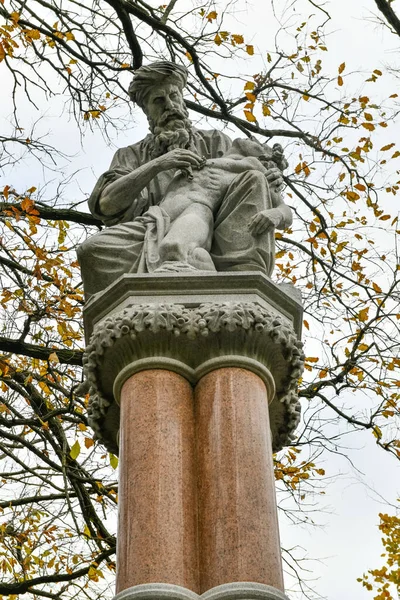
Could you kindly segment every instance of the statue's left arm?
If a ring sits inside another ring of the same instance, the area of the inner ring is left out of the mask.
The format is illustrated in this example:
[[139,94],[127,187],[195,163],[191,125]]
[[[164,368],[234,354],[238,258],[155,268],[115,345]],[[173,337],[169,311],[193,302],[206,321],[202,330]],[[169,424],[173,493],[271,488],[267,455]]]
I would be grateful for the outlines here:
[[281,192],[281,188],[283,183],[282,172],[277,168],[269,168],[266,174],[266,178],[268,183],[270,194],[272,207],[259,212],[253,218],[249,224],[249,229],[254,236],[257,236],[269,229],[284,229],[290,226],[293,220],[292,212],[289,206],[283,200]]

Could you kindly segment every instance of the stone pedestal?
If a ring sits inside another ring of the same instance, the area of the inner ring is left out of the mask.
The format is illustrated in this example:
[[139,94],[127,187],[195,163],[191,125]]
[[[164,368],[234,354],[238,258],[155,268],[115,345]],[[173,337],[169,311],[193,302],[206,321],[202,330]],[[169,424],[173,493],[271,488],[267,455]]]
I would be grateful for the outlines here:
[[148,598],[227,600],[284,600],[284,593],[274,483],[272,452],[289,443],[299,419],[299,405],[296,393],[296,382],[302,371],[303,356],[299,340],[302,316],[301,304],[292,289],[275,285],[265,275],[253,273],[227,273],[124,276],[85,307],[85,328],[88,338],[85,360],[86,374],[91,386],[89,417],[96,434],[112,453],[120,454],[119,522],[117,559],[117,600]]

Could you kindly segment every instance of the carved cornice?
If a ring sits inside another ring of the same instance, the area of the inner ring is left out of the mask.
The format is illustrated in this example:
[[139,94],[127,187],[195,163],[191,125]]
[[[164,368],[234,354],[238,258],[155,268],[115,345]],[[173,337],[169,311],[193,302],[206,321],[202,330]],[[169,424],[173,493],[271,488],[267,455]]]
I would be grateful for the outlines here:
[[278,315],[255,303],[237,302],[209,302],[191,308],[180,304],[167,304],[155,303],[132,306],[108,317],[96,326],[86,350],[84,360],[85,373],[91,387],[91,395],[89,405],[89,421],[97,436],[111,452],[118,453],[116,441],[119,419],[119,408],[114,398],[118,401],[121,387],[128,377],[137,371],[152,368],[162,368],[172,370],[181,374],[194,384],[205,373],[223,366],[234,366],[246,368],[263,378],[269,390],[271,424],[274,452],[290,443],[300,417],[300,406],[297,395],[297,380],[302,374],[304,357],[302,346],[289,322]]

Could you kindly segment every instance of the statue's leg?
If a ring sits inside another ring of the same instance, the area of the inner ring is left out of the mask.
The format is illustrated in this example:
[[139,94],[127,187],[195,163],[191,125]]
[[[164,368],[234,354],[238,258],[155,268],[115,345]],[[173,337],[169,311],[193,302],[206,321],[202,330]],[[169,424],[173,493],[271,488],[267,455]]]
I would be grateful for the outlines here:
[[86,299],[107,287],[122,275],[126,273],[138,271],[145,233],[145,227],[140,220],[112,226],[90,237],[77,248],[77,256],[80,264]]
[[274,267],[274,232],[270,230],[256,237],[252,235],[248,227],[251,220],[258,212],[272,207],[269,188],[264,173],[254,170],[250,170],[235,177],[227,191],[215,219],[213,242],[211,250],[211,256],[218,271],[247,270],[258,270],[270,275]]
[[174,263],[176,263],[176,270],[185,269],[185,264],[196,269],[207,270],[216,270],[208,252],[211,246],[213,227],[213,216],[212,211],[207,205],[200,203],[192,203],[172,224],[168,233],[160,244],[159,252],[161,263],[160,271],[166,268],[173,270]]

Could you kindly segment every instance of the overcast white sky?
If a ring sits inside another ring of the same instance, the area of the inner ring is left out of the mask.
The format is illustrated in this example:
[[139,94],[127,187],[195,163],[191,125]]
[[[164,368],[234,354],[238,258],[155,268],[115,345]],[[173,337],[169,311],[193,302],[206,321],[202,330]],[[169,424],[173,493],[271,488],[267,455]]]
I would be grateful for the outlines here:
[[[327,513],[313,513],[310,518],[321,525],[317,527],[303,527],[290,525],[283,519],[281,525],[282,544],[286,548],[301,546],[306,556],[315,560],[308,563],[310,586],[326,600],[372,600],[374,595],[364,589],[355,580],[370,568],[376,568],[382,565],[378,512],[394,511],[385,504],[384,499],[393,503],[400,494],[399,469],[396,462],[376,447],[369,432],[349,436],[347,454],[358,470],[352,469],[342,456],[331,454],[325,456],[323,465],[331,481],[326,489],[322,505],[327,506]],[[348,71],[376,68],[383,64],[398,66],[400,62],[398,52],[400,41],[367,19],[375,12],[374,0],[333,0],[324,4],[332,16],[331,24],[326,27],[331,31],[326,62],[331,62],[332,73],[336,73],[338,64],[346,62]],[[63,104],[55,99],[47,108],[46,116],[38,127],[42,130],[63,139],[64,148],[73,158],[65,167],[66,175],[81,170],[67,191],[71,199],[76,201],[90,190],[99,174],[107,168],[115,148],[109,148],[98,133],[86,135],[81,149],[81,140],[72,120],[60,119]],[[270,2],[266,0],[248,0],[248,12],[237,12],[237,28],[256,49],[263,46],[267,35],[273,35],[276,26],[271,16]],[[38,165],[26,160],[13,170],[0,185],[7,183],[21,189],[34,185],[39,188],[43,181],[44,173]],[[123,146],[139,140],[145,135],[147,126],[144,119],[138,114],[134,128],[119,134],[114,141],[116,146]],[[11,106],[4,94],[0,99],[1,115],[11,114]],[[317,10],[305,0],[298,0],[305,7],[304,20]],[[59,172],[45,176],[51,188],[59,178]],[[288,596],[304,600],[304,595],[290,594],[294,582],[288,578]],[[34,121],[38,116],[27,106],[26,118]],[[276,0],[277,8],[286,4],[282,0]],[[389,85],[388,94],[395,92]]]

